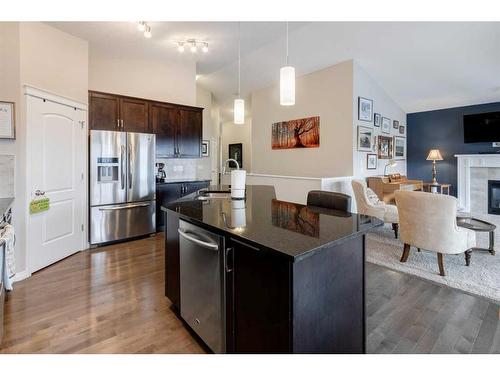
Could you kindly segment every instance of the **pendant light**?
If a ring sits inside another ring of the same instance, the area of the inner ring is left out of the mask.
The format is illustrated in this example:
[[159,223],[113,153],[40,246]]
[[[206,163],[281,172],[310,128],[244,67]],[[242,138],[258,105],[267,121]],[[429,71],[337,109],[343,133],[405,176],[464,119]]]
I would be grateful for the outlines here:
[[286,22],[286,56],[285,65],[280,70],[280,105],[285,106],[293,106],[295,103],[295,68],[289,65],[289,53],[288,51],[289,41],[288,22]]
[[240,125],[244,124],[245,108],[244,100],[240,98],[241,75],[241,56],[240,45],[241,43],[240,23],[238,23],[238,90],[237,97],[234,101],[234,124]]

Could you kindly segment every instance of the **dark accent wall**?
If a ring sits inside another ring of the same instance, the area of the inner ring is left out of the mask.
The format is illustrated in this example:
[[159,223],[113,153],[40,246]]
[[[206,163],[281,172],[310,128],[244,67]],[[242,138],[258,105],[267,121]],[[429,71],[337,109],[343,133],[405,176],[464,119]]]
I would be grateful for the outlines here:
[[482,152],[496,153],[500,148],[493,148],[491,143],[464,143],[463,126],[463,115],[470,114],[500,111],[500,102],[492,103],[407,114],[407,173],[409,178],[430,181],[432,177],[432,162],[425,160],[430,149],[436,148],[440,150],[444,160],[437,162],[437,182],[453,184],[450,193],[456,196],[457,180],[457,161],[454,155],[459,154],[476,154]]

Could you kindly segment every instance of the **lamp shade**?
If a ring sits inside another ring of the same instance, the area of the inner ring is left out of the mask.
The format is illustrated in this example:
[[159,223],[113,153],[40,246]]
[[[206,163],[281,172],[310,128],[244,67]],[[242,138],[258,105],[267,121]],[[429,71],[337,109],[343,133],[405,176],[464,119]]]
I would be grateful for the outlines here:
[[244,124],[245,108],[244,100],[239,98],[234,100],[234,124],[236,124],[240,125]]
[[280,69],[280,105],[285,106],[293,106],[295,103],[295,68],[291,66],[285,66]]
[[429,153],[426,160],[432,160],[432,161],[436,160],[438,161],[443,160],[443,158],[439,150],[440,149],[431,149],[429,152]]

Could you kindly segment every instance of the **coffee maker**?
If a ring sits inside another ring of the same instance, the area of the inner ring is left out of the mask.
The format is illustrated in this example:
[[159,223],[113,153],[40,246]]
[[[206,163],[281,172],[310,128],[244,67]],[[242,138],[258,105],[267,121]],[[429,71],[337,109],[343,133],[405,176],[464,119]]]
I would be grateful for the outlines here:
[[161,183],[165,182],[166,177],[166,173],[164,169],[165,165],[164,163],[156,163],[157,172],[156,173],[156,181],[157,183]]

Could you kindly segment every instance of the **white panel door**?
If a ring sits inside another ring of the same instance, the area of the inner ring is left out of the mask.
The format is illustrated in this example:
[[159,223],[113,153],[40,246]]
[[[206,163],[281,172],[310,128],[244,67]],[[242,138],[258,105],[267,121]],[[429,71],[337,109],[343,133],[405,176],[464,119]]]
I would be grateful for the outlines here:
[[30,215],[29,232],[28,256],[31,273],[36,271],[83,249],[83,243],[84,233],[83,229],[85,193],[84,178],[85,164],[85,128],[86,112],[84,111],[50,101],[28,96],[28,124],[30,155],[29,166],[31,199],[35,198],[35,192],[39,190],[44,193],[50,200],[50,210],[41,213]]

